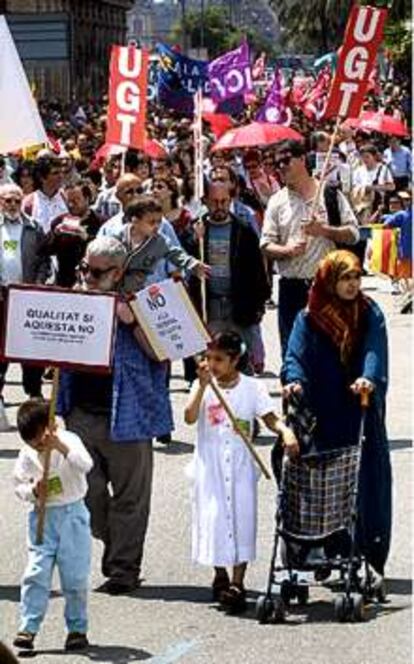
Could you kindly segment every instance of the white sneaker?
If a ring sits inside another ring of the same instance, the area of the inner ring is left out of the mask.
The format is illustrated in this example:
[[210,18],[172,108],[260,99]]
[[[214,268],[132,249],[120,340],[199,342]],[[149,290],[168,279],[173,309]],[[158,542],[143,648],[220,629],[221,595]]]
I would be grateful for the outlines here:
[[0,432],[3,432],[10,431],[11,427],[11,426],[7,417],[3,400],[1,398],[0,401]]

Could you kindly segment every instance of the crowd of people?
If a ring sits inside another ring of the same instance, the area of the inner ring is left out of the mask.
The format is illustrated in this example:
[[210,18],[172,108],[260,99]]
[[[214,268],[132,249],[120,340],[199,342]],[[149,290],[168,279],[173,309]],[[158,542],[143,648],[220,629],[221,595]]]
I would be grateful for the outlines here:
[[[344,444],[358,435],[358,394],[365,390],[372,392],[369,444],[363,461],[365,522],[371,524],[359,541],[375,570],[383,576],[389,546],[391,515],[391,480],[384,417],[387,369],[385,320],[377,306],[361,292],[361,273],[367,269],[367,240],[360,228],[374,223],[399,229],[398,281],[411,290],[411,152],[405,140],[341,127],[318,205],[314,205],[320,171],[330,143],[332,123],[311,121],[294,111],[292,126],[302,134],[304,141],[285,140],[271,146],[212,152],[215,138],[207,122],[204,127],[204,197],[196,200],[192,120],[156,106],[150,107],[148,133],[157,143],[156,157],[133,149],[122,153],[105,146],[105,101],[66,107],[57,102],[38,104],[52,144],[32,154],[6,155],[0,158],[0,283],[46,284],[120,293],[113,370],[106,376],[78,371],[62,371],[57,412],[65,420],[66,430],[48,426],[48,404],[42,401],[47,367],[22,366],[23,388],[29,399],[19,410],[17,426],[25,444],[14,470],[18,496],[35,504],[46,491],[48,504],[43,546],[35,543],[35,511],[30,516],[30,556],[22,587],[22,617],[16,646],[31,649],[46,611],[53,564],[58,564],[66,602],[67,650],[87,646],[86,600],[90,562],[90,531],[103,542],[102,573],[106,580],[99,590],[114,596],[138,589],[151,499],[154,438],[170,445],[174,425],[168,385],[169,369],[149,355],[126,299],[150,284],[178,274],[186,281],[194,305],[202,311],[202,283],[206,280],[207,321],[213,339],[204,362],[198,366],[192,357],[184,361],[185,379],[193,386],[184,418],[188,424],[198,422],[198,442],[192,471],[194,484],[193,560],[214,568],[213,597],[232,613],[245,609],[244,571],[256,555],[256,469],[208,387],[212,375],[225,390],[236,413],[253,433],[257,417],[278,434],[289,455],[299,454],[299,441],[275,413],[271,400],[254,377],[264,372],[266,360],[260,325],[266,309],[277,306],[284,395],[303,392],[317,415],[321,447],[332,445],[332,426],[343,420]],[[380,99],[370,98],[367,104],[407,118],[404,88],[387,84]],[[47,449],[52,450],[52,469],[59,479],[52,490],[44,485],[39,460]],[[0,365],[0,426],[4,432],[9,426],[3,395],[8,365]],[[123,268],[130,252],[138,249],[137,258],[126,275]],[[234,121],[244,123],[255,113],[252,106]],[[279,276],[278,301],[272,293],[274,273]],[[220,507],[212,511],[212,495]]]

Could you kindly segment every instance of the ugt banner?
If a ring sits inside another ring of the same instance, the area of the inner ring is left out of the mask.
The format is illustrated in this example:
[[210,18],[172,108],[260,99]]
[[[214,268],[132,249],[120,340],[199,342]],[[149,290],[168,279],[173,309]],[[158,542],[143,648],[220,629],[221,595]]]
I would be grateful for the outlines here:
[[142,149],[145,137],[146,112],[147,102],[147,85],[148,51],[139,49],[134,46],[123,46],[113,45],[111,53],[109,91],[109,101],[106,143],[116,144],[121,146]]
[[344,43],[341,49],[335,77],[331,89],[327,107],[324,117],[338,116],[342,118],[358,117],[368,85],[371,72],[374,65],[378,48],[382,40],[384,26],[387,15],[387,10],[368,6],[360,6],[354,5],[351,10],[346,29]]
[[245,40],[239,47],[217,58],[208,65],[208,71],[211,87],[211,95],[214,102],[219,103],[225,100],[240,96],[253,91],[253,86],[248,44]]

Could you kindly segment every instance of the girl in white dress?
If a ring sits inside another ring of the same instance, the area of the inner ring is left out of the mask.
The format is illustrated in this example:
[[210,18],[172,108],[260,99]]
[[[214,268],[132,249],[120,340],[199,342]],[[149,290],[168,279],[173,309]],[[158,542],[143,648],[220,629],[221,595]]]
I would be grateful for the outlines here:
[[[198,422],[197,443],[193,463],[194,490],[193,495],[192,555],[194,562],[214,567],[213,597],[232,613],[244,611],[246,605],[245,598],[244,579],[247,563],[254,560],[256,555],[257,499],[258,471],[245,444],[233,428],[232,424],[209,384],[210,379],[216,380],[240,425],[250,436],[253,430],[254,419],[260,417],[268,428],[280,435],[289,454],[296,455],[299,450],[298,443],[293,433],[274,413],[274,407],[265,387],[259,380],[240,373],[239,368],[240,361],[246,349],[239,335],[234,332],[217,333],[209,345],[206,359],[201,362],[198,369],[199,380],[194,384],[184,416],[187,424]],[[232,567],[232,578],[228,576],[227,567]]]

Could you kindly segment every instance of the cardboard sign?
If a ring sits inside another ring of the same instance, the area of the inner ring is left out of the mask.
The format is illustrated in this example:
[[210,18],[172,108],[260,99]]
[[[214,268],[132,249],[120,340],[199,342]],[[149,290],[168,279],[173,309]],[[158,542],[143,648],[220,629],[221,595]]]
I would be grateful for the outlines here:
[[210,337],[198,315],[182,283],[169,279],[156,284],[152,285],[138,293],[136,299],[129,303],[138,319],[142,330],[147,338],[158,360],[178,360],[205,351]]
[[108,121],[107,125],[106,142],[132,148],[142,149],[144,145],[147,99],[148,51],[138,49],[134,46],[112,46],[110,69],[109,94]]
[[112,364],[116,298],[115,294],[74,292],[61,289],[43,288],[12,285],[8,290],[6,317],[4,329],[3,357],[8,361],[26,361],[55,366],[74,367],[102,371],[109,370]]
[[358,117],[369,82],[369,77],[374,65],[378,48],[382,40],[384,24],[387,16],[387,10],[366,6],[360,6],[354,5],[351,10],[346,30],[344,42],[339,57],[336,73],[330,93],[325,117],[338,116],[342,118]]

